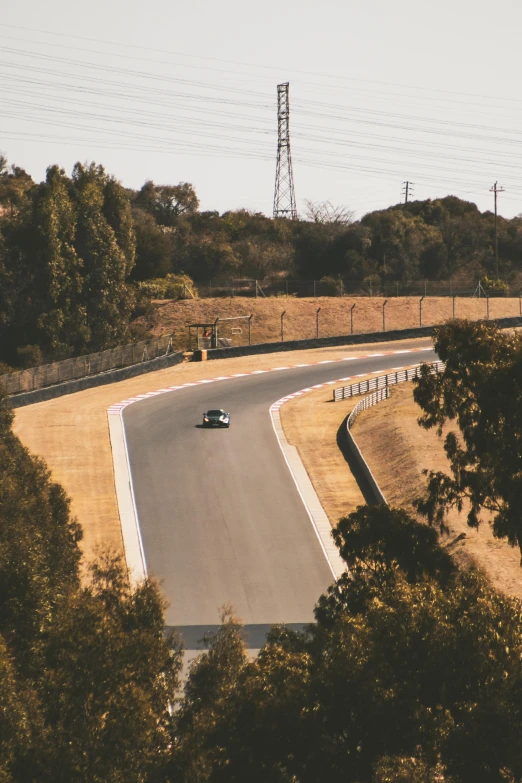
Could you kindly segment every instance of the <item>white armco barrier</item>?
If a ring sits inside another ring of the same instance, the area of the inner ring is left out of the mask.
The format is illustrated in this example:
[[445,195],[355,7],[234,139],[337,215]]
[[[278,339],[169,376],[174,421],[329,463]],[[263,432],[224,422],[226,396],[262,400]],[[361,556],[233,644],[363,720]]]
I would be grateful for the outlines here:
[[[365,397],[355,405],[346,422],[346,433],[348,445],[364,476],[377,504],[388,504],[385,497],[369,466],[363,456],[350,430],[360,413],[381,401],[390,398],[390,386],[411,380],[420,376],[420,364],[415,367],[407,370],[397,371],[349,386],[335,389],[333,395],[334,401],[348,398],[375,389],[373,393]],[[437,362],[429,365],[431,374],[443,371],[445,367],[444,362]]]
[[[420,369],[422,365],[416,365],[415,367],[405,370],[400,370],[343,387],[337,388],[333,391],[333,401],[340,401],[348,398],[408,381],[420,376]],[[443,371],[445,367],[444,363],[439,361],[428,365],[432,373],[437,373]]]

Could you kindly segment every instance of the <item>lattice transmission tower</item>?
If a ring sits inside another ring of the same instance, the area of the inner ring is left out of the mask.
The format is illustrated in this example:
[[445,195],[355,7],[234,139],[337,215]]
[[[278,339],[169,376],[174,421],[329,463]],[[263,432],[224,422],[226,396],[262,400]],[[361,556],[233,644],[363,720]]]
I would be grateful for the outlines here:
[[284,218],[297,219],[297,214],[294,187],[290,145],[289,120],[290,116],[289,95],[289,82],[277,85],[278,117],[278,142],[273,214],[274,218]]

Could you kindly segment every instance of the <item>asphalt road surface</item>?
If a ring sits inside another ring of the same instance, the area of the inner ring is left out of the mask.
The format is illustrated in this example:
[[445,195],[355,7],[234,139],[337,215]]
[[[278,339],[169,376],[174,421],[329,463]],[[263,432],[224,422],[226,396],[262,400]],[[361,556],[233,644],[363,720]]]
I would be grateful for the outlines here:
[[[269,410],[271,403],[302,388],[350,375],[388,369],[392,366],[436,359],[432,349],[403,356],[389,355],[295,368],[194,386],[144,400],[125,408],[124,417],[133,483],[148,572],[160,579],[169,604],[165,622],[181,631],[187,649],[195,649],[204,631],[218,627],[220,606],[230,603],[245,624],[250,648],[260,647],[270,624],[286,623],[296,628],[313,621],[313,606],[334,578],[282,454],[272,426]],[[202,411],[220,407],[231,413],[230,429],[201,429]],[[296,361],[295,354],[274,356],[274,366]],[[406,344],[391,343],[389,350],[408,348]]]

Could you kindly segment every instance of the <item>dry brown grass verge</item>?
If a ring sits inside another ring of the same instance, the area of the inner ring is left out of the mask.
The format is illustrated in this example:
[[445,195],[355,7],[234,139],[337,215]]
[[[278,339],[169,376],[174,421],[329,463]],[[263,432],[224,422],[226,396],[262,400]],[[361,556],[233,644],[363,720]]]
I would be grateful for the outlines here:
[[[316,310],[320,306],[319,323],[319,336],[345,335],[350,333],[350,312],[352,305],[356,305],[353,314],[354,333],[369,333],[383,330],[383,297],[325,297],[311,298],[273,297],[262,299],[236,297],[193,300],[155,302],[157,322],[153,330],[154,334],[175,333],[178,346],[186,347],[188,338],[187,323],[214,322],[217,317],[226,318],[253,314],[251,339],[253,343],[276,342],[280,340],[281,312],[286,311],[284,319],[284,340],[305,339],[316,336]],[[385,330],[401,329],[420,326],[419,297],[389,297],[385,309]],[[448,297],[427,297],[422,304],[422,325],[435,325],[449,320],[453,314],[452,298]],[[478,319],[486,318],[486,299],[456,298],[455,317]],[[490,318],[516,316],[520,315],[520,300],[516,298],[491,298],[489,305]],[[242,334],[232,336],[234,344],[247,344],[247,326],[236,322],[232,324],[221,324],[222,336],[230,336],[230,326],[242,327]]]
[[[413,400],[413,386],[408,383],[392,389],[390,399],[361,414],[355,425],[353,433],[361,450],[390,505],[402,506],[412,511],[411,501],[423,492],[426,480],[422,469],[449,471],[448,461],[443,449],[443,437],[439,438],[434,430],[425,431],[416,423],[421,411]],[[444,542],[449,545],[458,536],[464,533],[465,537],[451,548],[461,563],[472,562],[485,573],[496,588],[510,595],[522,598],[522,573],[519,549],[511,547],[506,541],[495,539],[489,526],[485,523],[477,530],[469,529],[464,515],[452,510],[448,516],[449,536],[444,536]],[[339,411],[338,421],[342,420],[343,412]]]

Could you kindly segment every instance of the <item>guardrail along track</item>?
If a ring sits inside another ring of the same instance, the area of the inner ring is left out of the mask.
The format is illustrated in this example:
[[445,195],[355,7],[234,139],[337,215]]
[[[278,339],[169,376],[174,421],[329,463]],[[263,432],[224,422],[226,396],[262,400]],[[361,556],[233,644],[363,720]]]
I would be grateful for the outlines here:
[[[422,365],[419,364],[412,368],[393,372],[346,386],[334,389],[333,394],[333,400],[334,402],[349,398],[384,388],[411,380],[420,376],[420,369]],[[443,371],[445,367],[444,362],[436,362],[429,365],[431,373],[437,373]]]

